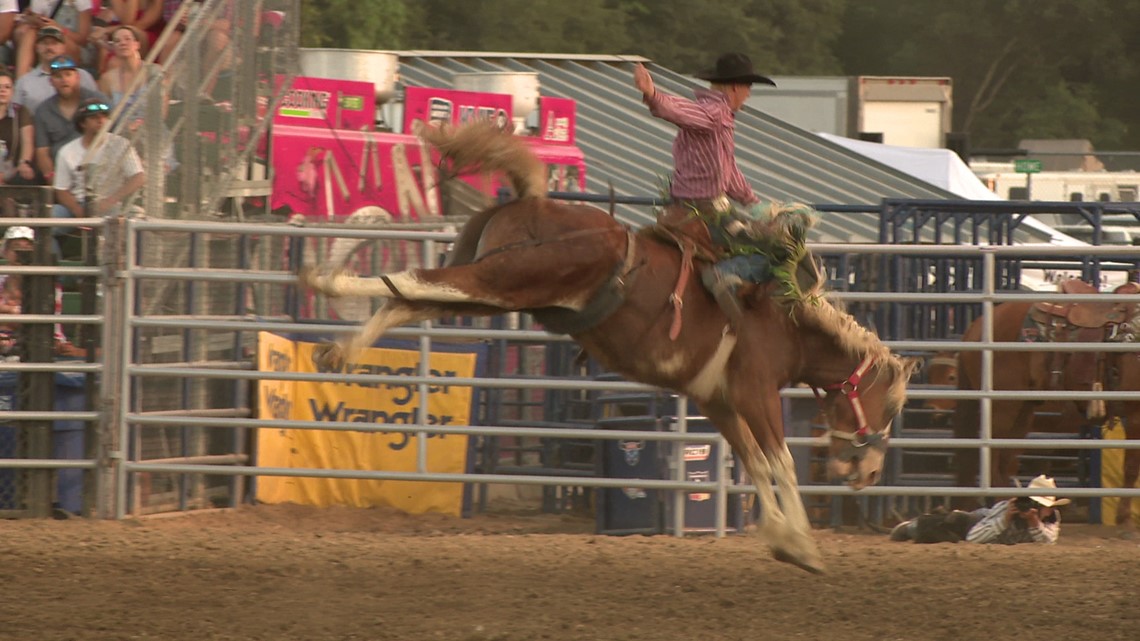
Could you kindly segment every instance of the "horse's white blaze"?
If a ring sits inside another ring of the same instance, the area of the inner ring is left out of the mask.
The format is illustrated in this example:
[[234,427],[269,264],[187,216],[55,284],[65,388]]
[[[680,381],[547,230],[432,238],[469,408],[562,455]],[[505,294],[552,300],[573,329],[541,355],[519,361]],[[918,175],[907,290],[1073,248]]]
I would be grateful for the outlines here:
[[723,388],[727,382],[726,375],[726,366],[736,343],[736,336],[725,331],[715,352],[698,374],[687,384],[686,390],[690,396],[700,399],[710,398],[716,391]]

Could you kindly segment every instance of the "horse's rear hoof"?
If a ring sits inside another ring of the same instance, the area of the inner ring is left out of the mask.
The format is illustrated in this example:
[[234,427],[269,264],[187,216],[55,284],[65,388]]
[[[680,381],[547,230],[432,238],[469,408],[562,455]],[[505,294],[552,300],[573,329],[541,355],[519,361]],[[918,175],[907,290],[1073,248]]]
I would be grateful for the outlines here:
[[312,288],[317,276],[317,268],[312,265],[302,265],[297,272],[299,282],[307,287]]
[[340,371],[343,367],[345,363],[345,358],[344,349],[337,343],[323,343],[314,347],[312,354],[312,359],[319,371]]
[[818,557],[809,559],[794,555],[781,549],[772,549],[772,557],[779,561],[789,563],[813,574],[825,574],[825,568],[822,562]]

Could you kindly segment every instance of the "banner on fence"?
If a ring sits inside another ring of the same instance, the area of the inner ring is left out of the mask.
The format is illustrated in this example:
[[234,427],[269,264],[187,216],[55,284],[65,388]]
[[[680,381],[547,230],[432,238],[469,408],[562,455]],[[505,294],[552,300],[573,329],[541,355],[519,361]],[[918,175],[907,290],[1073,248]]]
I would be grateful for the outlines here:
[[[419,368],[420,350],[383,345],[367,349],[357,361],[345,367],[345,382],[323,383],[304,381],[260,380],[258,406],[261,417],[288,420],[357,422],[363,424],[420,424],[419,384],[381,384],[352,381],[351,374],[367,374],[416,376]],[[327,430],[266,428],[258,431],[258,465],[264,467],[332,469],[378,471],[416,471],[417,436],[400,432],[355,432]],[[437,512],[458,515],[464,511],[465,484],[403,481],[260,476],[257,483],[256,499],[268,503],[290,502],[315,506],[392,507],[411,513]],[[259,370],[267,372],[318,372],[311,356],[318,343],[259,332]],[[427,425],[468,425],[475,405],[474,388],[441,383],[429,386]],[[441,379],[477,376],[486,350],[482,345],[434,346],[430,358],[431,373]],[[429,435],[427,439],[427,471],[434,473],[462,473],[468,470],[468,439],[467,435]]]
[[[1125,449],[1101,449],[1101,487],[1108,488],[1118,488],[1123,487]],[[1117,507],[1120,499],[1116,497],[1105,497],[1100,499],[1101,503],[1101,523],[1107,525],[1115,525]],[[1120,418],[1113,417],[1104,427],[1102,438],[1106,440],[1123,440],[1128,438]],[[1140,502],[1133,498],[1132,505],[1133,526],[1140,527]]]

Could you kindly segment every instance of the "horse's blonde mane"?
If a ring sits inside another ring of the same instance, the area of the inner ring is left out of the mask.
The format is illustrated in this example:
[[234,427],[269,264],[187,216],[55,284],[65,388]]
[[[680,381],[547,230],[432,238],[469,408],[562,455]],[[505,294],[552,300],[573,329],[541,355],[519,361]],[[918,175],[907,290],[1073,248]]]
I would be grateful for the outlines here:
[[795,305],[794,313],[798,321],[812,326],[835,338],[840,348],[848,355],[857,358],[871,356],[875,363],[891,374],[885,410],[885,414],[888,419],[899,413],[905,401],[907,384],[918,363],[898,357],[880,340],[878,336],[861,325],[848,313],[829,298],[821,278],[802,300]]
[[416,134],[438,149],[443,157],[451,161],[451,170],[456,174],[477,171],[490,174],[500,172],[506,175],[518,197],[540,197],[546,195],[545,165],[537,157],[526,142],[488,119],[478,119],[456,126],[446,125],[436,126],[417,123],[414,129]]

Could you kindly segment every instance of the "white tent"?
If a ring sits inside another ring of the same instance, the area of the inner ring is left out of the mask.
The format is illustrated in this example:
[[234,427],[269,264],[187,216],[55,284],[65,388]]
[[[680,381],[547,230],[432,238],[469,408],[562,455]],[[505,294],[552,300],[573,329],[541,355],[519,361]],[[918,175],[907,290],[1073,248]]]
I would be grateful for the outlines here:
[[[985,187],[955,152],[944,149],[916,148],[896,146],[857,140],[831,134],[816,132],[822,138],[883,164],[916,177],[968,200],[1005,200]],[[1076,277],[1080,274],[1065,272],[1048,277],[1043,270],[1026,269],[1021,272],[1022,287],[1039,291],[1056,291],[1056,278]],[[1046,231],[1052,235],[1051,244],[1062,245],[1083,245],[1087,244],[1055,230],[1033,217],[1027,217],[1022,223]]]
[[823,138],[883,164],[916,177],[968,200],[1003,200],[985,186],[955,152],[945,149],[902,147],[857,140],[826,133],[817,133]]

